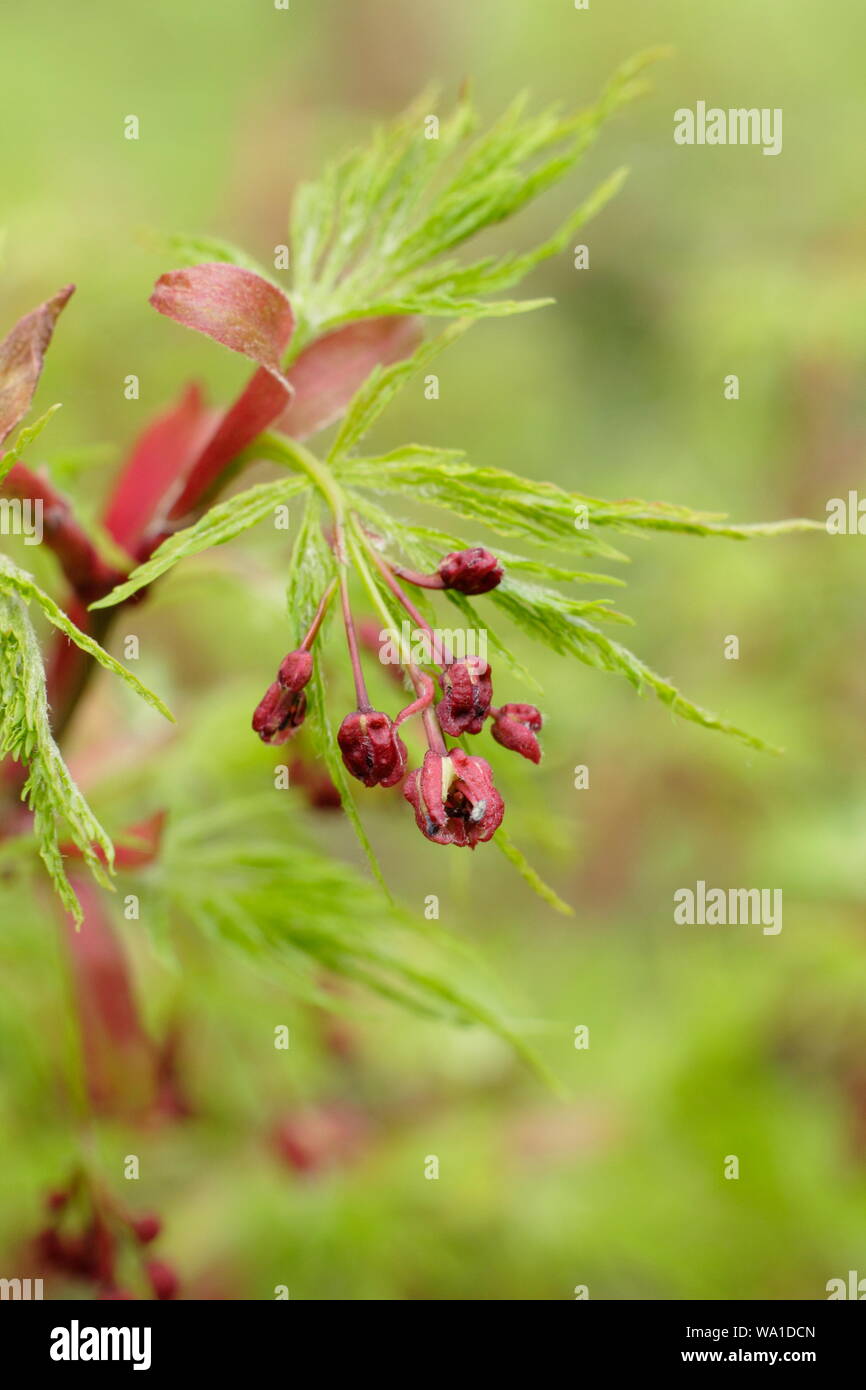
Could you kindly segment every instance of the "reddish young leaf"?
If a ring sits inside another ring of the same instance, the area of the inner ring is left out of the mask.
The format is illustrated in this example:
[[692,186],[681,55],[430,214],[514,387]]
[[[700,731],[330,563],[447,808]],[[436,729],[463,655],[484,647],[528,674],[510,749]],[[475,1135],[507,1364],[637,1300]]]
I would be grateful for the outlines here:
[[251,359],[260,367],[236,401],[223,416],[212,435],[177,481],[178,486],[147,533],[145,545],[138,547],[138,558],[143,558],[195,508],[209,501],[215,487],[224,483],[226,466],[259,434],[284,412],[292,397],[292,387],[281,371],[281,360],[295,328],[291,305],[281,290],[253,272],[228,263],[205,263],[193,267],[169,272],[158,280],[150,302],[158,311]]
[[74,991],[81,1030],[86,1078],[92,1104],[100,1112],[130,1118],[150,1112],[156,1096],[155,1049],[144,1027],[134,994],[127,957],[106,914],[105,896],[90,880],[75,875],[74,886],[86,916],[79,932],[68,926],[64,934],[71,960]]
[[214,414],[206,408],[200,388],[192,384],[179,403],[153,421],[140,436],[110,495],[103,517],[105,527],[117,542],[132,553],[159,505],[177,489],[213,429]]
[[51,339],[57,318],[74,291],[74,285],[69,285],[20,320],[0,345],[0,444],[5,439],[27,412],[40,376],[45,352]]
[[284,411],[290,392],[289,383],[262,367],[254,375],[242,393],[221,419],[214,432],[187,473],[182,485],[171,501],[167,514],[171,521],[180,522],[195,508],[209,501],[212,492],[226,481],[228,464]]
[[229,263],[213,262],[168,272],[158,280],[150,301],[158,311],[236,351],[279,376],[282,358],[294,328],[294,318],[288,298],[278,287],[247,269]]
[[423,337],[421,321],[418,317],[386,316],[351,323],[312,342],[299,356],[288,372],[288,378],[295,391],[291,404],[278,421],[277,428],[297,439],[302,439],[331,423],[339,417],[351,398],[377,365],[387,366],[410,355]]

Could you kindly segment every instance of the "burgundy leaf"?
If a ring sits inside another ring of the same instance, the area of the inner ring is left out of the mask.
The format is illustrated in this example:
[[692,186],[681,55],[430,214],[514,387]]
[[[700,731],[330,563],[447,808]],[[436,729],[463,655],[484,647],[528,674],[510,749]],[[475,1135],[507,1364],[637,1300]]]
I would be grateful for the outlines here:
[[385,316],[351,323],[316,340],[303,351],[287,373],[295,392],[294,399],[276,424],[279,429],[297,439],[302,439],[333,422],[341,415],[347,403],[377,365],[389,365],[410,355],[422,338],[421,320],[417,317]]
[[179,403],[153,421],[140,436],[110,495],[103,518],[105,527],[117,542],[132,552],[160,502],[178,488],[213,428],[213,413],[206,409],[200,389],[192,384]]
[[40,376],[45,352],[51,339],[57,318],[74,291],[74,285],[69,285],[20,320],[0,345],[0,444],[5,439],[27,412]]
[[168,515],[172,521],[180,522],[194,509],[209,501],[211,493],[227,481],[226,468],[230,462],[283,412],[291,390],[288,383],[264,367],[255,373],[242,393],[221,419],[215,431],[195,461],[170,505]]
[[67,927],[65,937],[71,960],[74,992],[81,1031],[85,1072],[92,1105],[101,1112],[130,1117],[147,1112],[154,1104],[156,1077],[154,1049],[144,1027],[134,994],[128,959],[109,921],[104,904],[105,895],[88,880],[75,876],[74,887],[86,915],[79,931]]
[[214,262],[168,272],[158,280],[150,301],[159,312],[209,337],[279,375],[282,356],[294,331],[294,317],[289,301],[281,289],[249,270],[229,263]]

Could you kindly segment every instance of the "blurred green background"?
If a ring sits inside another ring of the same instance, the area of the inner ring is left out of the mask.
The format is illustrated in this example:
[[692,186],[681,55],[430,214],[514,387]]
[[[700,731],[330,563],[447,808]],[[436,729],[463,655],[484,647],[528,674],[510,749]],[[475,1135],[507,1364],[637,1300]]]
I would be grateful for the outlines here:
[[[82,1135],[62,1076],[76,1047],[55,923],[30,890],[3,897],[1,1274],[19,1272],[21,1242],[40,1225],[40,1202],[87,1144],[112,1184],[166,1219],[164,1247],[193,1298],[270,1298],[281,1283],[300,1299],[570,1299],[577,1284],[599,1299],[823,1298],[826,1280],[866,1266],[866,945],[862,540],[818,534],[743,543],[661,536],[633,542],[623,605],[638,623],[629,644],[695,699],[786,748],[780,759],[681,723],[612,677],[521,647],[545,687],[542,767],[497,757],[512,835],[576,910],[558,918],[491,851],[463,857],[425,843],[395,802],[365,798],[361,806],[394,888],[420,919],[426,894],[440,895],[442,926],[565,1088],[560,1099],[482,1029],[450,1030],[352,992],[342,1038],[261,963],[248,966],[221,943],[198,941],[180,969],[137,923],[120,924],[149,1028],[182,1020],[188,1118],[139,1130],[102,1122]],[[614,166],[632,166],[624,191],[586,231],[592,266],[577,273],[568,254],[539,268],[528,287],[557,305],[512,321],[481,323],[441,361],[441,400],[406,392],[378,437],[464,447],[471,457],[600,496],[662,498],[751,520],[824,515],[826,500],[861,486],[864,418],[863,7],[851,0],[766,7],[611,0],[577,12],[569,1],[292,0],[288,13],[263,0],[153,0],[147,5],[46,3],[4,11],[2,320],[5,326],[70,279],[78,286],[48,359],[38,402],[65,402],[38,447],[91,514],[136,432],[194,376],[219,403],[246,379],[241,363],[154,314],[146,299],[165,262],[146,241],[149,230],[224,236],[269,263],[285,233],[292,188],[435,79],[451,97],[465,77],[488,118],[525,86],[537,104],[588,102],[621,59],[655,42],[675,49],[652,73],[653,92],[613,121],[578,172],[504,233],[517,251],[550,229]],[[285,544],[257,532],[174,575],[138,616],[143,674],[170,702],[180,727],[157,757],[153,724],[107,688],[70,746],[97,809],[115,829],[154,805],[215,804],[270,779],[273,756],[248,735],[249,712],[283,653]],[[706,103],[784,109],[784,151],[774,159],[751,147],[679,148],[672,139],[674,109]],[[671,894],[696,882],[784,889],[784,931],[674,926]],[[326,1113],[353,1133],[342,1160],[302,1173],[271,1138],[280,1122],[321,1127]],[[348,860],[358,853],[340,821],[291,794],[298,832]],[[123,1185],[122,1155],[141,1154],[141,1180]],[[290,1052],[273,1050],[274,1025],[292,1029]],[[140,376],[141,400],[123,398],[126,374]],[[574,765],[589,765],[590,789],[573,789]],[[126,115],[140,117],[140,141],[122,138]],[[740,400],[723,398],[726,374],[740,376]],[[739,636],[740,660],[724,659],[726,635]],[[740,1180],[724,1180],[729,1154],[740,1158]],[[428,1154],[440,1159],[439,1181],[424,1178]],[[579,1024],[591,1030],[587,1051],[572,1042]],[[50,1284],[48,1296],[90,1291]]]

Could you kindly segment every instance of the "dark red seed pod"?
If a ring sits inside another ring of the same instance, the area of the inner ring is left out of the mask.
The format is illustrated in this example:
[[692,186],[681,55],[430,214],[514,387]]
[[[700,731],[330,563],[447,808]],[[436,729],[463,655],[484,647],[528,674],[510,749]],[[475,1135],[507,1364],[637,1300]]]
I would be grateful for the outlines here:
[[457,660],[444,667],[439,679],[444,698],[436,705],[436,713],[443,731],[455,738],[467,732],[473,734],[480,732],[490,707],[493,691],[490,665],[483,658],[474,656]]
[[504,802],[493,784],[491,770],[486,760],[454,748],[445,756],[430,750],[426,755],[422,768],[409,774],[403,789],[404,795],[413,807],[418,827],[428,839],[441,844],[453,844],[472,848],[490,839],[501,824],[504,814]]
[[513,703],[501,707],[494,713],[491,730],[493,737],[501,746],[517,752],[537,765],[541,758],[541,748],[535,733],[542,727],[542,716],[536,707],[527,704]]
[[143,1244],[149,1244],[158,1237],[162,1229],[162,1223],[157,1216],[150,1214],[132,1219],[130,1223],[131,1228],[138,1241]]
[[173,1268],[162,1260],[150,1260],[145,1263],[145,1272],[152,1289],[157,1300],[164,1301],[175,1299],[179,1290],[179,1281]]
[[471,596],[483,594],[498,586],[503,576],[503,569],[498,559],[488,550],[481,547],[475,547],[446,555],[437,568],[444,587]]
[[407,750],[391,718],[382,712],[358,710],[345,717],[338,732],[337,738],[345,766],[350,773],[368,787],[379,785],[386,787],[394,786],[405,774]]

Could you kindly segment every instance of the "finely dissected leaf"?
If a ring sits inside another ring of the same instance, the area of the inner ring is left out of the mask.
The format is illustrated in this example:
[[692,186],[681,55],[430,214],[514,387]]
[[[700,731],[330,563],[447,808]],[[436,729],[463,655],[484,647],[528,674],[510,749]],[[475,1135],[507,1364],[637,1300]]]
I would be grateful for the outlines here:
[[820,523],[802,519],[743,525],[728,523],[723,517],[677,505],[631,499],[613,502],[567,491],[552,483],[524,478],[502,469],[473,465],[460,451],[432,450],[413,445],[376,457],[355,457],[338,461],[335,469],[344,486],[369,488],[417,497],[508,536],[521,535],[533,540],[552,540],[562,545],[620,560],[629,558],[613,548],[594,528],[630,533],[646,530],[665,530],[689,534],[745,540],[757,535],[775,535],[822,528]]
[[772,522],[735,524],[728,522],[724,515],[697,511],[685,506],[660,502],[648,502],[635,499],[613,502],[572,494],[576,504],[585,505],[591,526],[608,526],[620,532],[636,534],[646,530],[662,530],[707,537],[714,536],[727,539],[746,540],[758,536],[785,535],[803,531],[824,530],[824,523],[809,519],[795,518]]
[[0,484],[14,464],[18,461],[25,450],[40,434],[51,418],[61,407],[60,402],[51,407],[31,425],[23,428],[19,433],[14,441],[0,459]]
[[291,231],[294,298],[308,336],[329,326],[340,310],[334,302],[335,287],[341,280],[340,302],[358,311],[357,287],[346,283],[353,259],[359,268],[369,263],[363,249],[390,256],[404,235],[413,211],[443,162],[468,132],[474,118],[467,102],[460,102],[455,111],[440,124],[439,140],[425,140],[423,122],[437,98],[432,89],[417,99],[403,116],[375,133],[369,146],[353,152],[328,167],[319,181],[300,185],[293,202]]
[[259,522],[308,486],[306,478],[293,477],[259,485],[215,505],[193,525],[174,534],[161,544],[150,559],[134,570],[127,580],[90,607],[105,608],[121,603],[168,571],[179,561],[227,542]]
[[433,504],[504,536],[523,536],[536,541],[551,540],[612,559],[627,560],[602,537],[575,523],[582,519],[581,500],[553,484],[526,479],[500,469],[475,467],[459,451],[431,451],[412,446],[372,458],[353,458],[340,462],[335,470],[344,486],[397,493]]
[[[527,573],[552,567],[553,577],[570,576],[569,570],[556,575],[556,568],[520,558],[516,567],[502,557],[507,571],[502,583],[479,601],[500,608],[516,626],[562,655],[573,655],[587,665],[624,674],[639,692],[647,686],[680,717],[735,736],[757,749],[771,747],[762,740],[698,706],[625,647],[609,638],[586,615],[591,614],[600,621],[628,622],[632,620],[607,607],[607,600],[578,601],[553,589],[515,577],[522,561]],[[349,494],[359,513],[385,541],[401,547],[412,563],[424,568],[442,557],[436,541],[445,541],[457,549],[457,538],[420,527],[403,526],[360,494]],[[446,590],[447,599],[462,612],[467,627],[486,632],[490,647],[508,660],[513,669],[538,688],[536,680],[520,666],[506,642],[494,632],[485,614],[464,596]],[[577,572],[581,579],[611,583],[608,577]],[[686,509],[667,508],[666,516],[678,511],[689,517],[695,516]],[[542,485],[542,496],[548,496],[549,485]]]
[[565,119],[556,110],[527,115],[525,95],[518,98],[490,129],[473,140],[467,139],[477,119],[467,98],[447,115],[438,115],[436,93],[427,93],[397,121],[375,133],[369,145],[332,165],[319,182],[302,186],[296,197],[292,223],[294,302],[299,313],[302,341],[335,325],[373,315],[410,313],[477,317],[521,312],[550,301],[496,301],[482,297],[516,283],[545,258],[562,250],[575,230],[613,195],[623,178],[619,172],[593,193],[553,236],[525,255],[489,256],[466,265],[448,255],[484,230],[512,216],[565,176],[577,164],[608,117],[644,89],[636,76],[659,52],[641,55],[616,73],[593,107]]
[[28,776],[21,795],[32,811],[39,853],[64,905],[80,925],[82,918],[80,906],[66,875],[60,847],[60,827],[66,824],[70,837],[96,879],[105,886],[111,886],[98,853],[110,868],[113,864],[113,845],[72,779],[51,733],[42,657],[22,599],[9,586],[0,584],[0,753],[28,765]]
[[30,576],[12,563],[7,557],[0,555],[0,591],[4,588],[10,589],[25,602],[32,600],[37,603],[51,624],[102,666],[125,681],[138,695],[170,721],[174,722],[173,716],[158,696],[140,681],[135,675],[101,647],[99,643],[76,626],[51,598],[38,587]]
[[584,224],[599,213],[621,187],[628,172],[621,168],[601,184],[575,211],[550,238],[529,252],[500,258],[488,257],[468,265],[452,261],[438,263],[430,270],[416,279],[415,294],[404,294],[399,302],[400,311],[444,315],[459,315],[473,318],[502,317],[533,310],[554,302],[548,298],[520,300],[483,300],[477,296],[497,292],[520,282],[542,261],[560,253]]
[[[321,530],[319,498],[311,492],[306,501],[294,542],[290,564],[286,600],[293,645],[298,645],[308,629],[324,592],[337,572],[337,564],[332,551],[325,541]],[[330,607],[322,633],[333,611]]]
[[[275,828],[273,803],[260,798],[210,807],[170,825],[155,884],[170,907],[198,925],[201,930],[252,956],[280,957],[307,987],[325,970],[357,982],[418,1015],[463,1024],[481,1024],[502,1037],[533,1066],[536,1059],[502,1015],[454,981],[460,963],[445,933],[415,925],[404,911],[382,902],[381,894],[352,867],[323,856],[292,833]],[[318,1003],[334,1006],[334,1001],[317,991]]]
[[767,751],[777,751],[759,738],[731,724],[690,701],[671,682],[654,671],[628,649],[608,636],[584,617],[574,616],[563,622],[561,613],[540,600],[532,604],[508,591],[494,590],[489,596],[494,603],[505,611],[517,625],[561,654],[571,654],[590,666],[624,675],[639,693],[647,686],[678,716],[714,730],[735,736],[749,746]]

